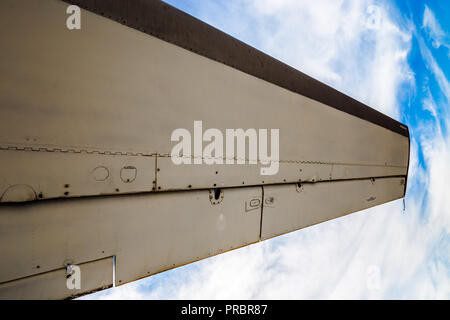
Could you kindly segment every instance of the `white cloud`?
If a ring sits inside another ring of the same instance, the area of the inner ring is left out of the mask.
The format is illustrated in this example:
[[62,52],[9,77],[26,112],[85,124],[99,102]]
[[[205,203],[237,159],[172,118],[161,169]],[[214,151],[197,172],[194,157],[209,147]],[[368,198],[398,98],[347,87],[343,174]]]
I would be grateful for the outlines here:
[[[97,295],[103,298],[156,298],[223,299],[272,298],[276,299],[327,298],[450,298],[449,241],[450,211],[447,186],[450,179],[450,138],[436,129],[438,121],[411,130],[417,136],[411,140],[411,155],[406,212],[403,212],[402,201],[396,201],[227,253],[187,266]],[[355,1],[233,0],[219,5],[209,1],[205,3],[201,18],[295,67],[397,118],[402,114],[397,95],[400,87],[406,85],[414,90],[414,79],[406,60],[414,32],[408,23],[400,27],[383,1]],[[427,64],[444,90],[448,89],[448,81],[424,43],[421,51]],[[429,93],[423,105],[437,120],[443,112]],[[427,169],[422,167],[418,158],[421,151],[424,156]],[[379,286],[372,287],[367,283],[379,279]]]
[[433,47],[438,48],[442,45],[450,49],[450,37],[442,29],[433,12],[425,5],[422,27],[425,29],[432,42]]

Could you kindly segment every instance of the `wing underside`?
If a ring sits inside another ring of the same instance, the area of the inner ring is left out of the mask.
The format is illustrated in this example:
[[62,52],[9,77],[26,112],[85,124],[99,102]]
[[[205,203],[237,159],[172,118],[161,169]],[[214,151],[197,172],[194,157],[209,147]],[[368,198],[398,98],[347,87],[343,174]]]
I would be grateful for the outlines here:
[[[4,0],[0,2],[0,21],[9,27],[0,30],[0,116],[0,298],[70,298],[134,280],[403,197],[405,193],[409,156],[409,134],[406,126],[159,1],[70,1],[81,6],[82,30],[68,30],[65,23],[68,3],[57,0],[22,1]],[[261,175],[260,167],[243,158],[244,164],[198,164],[175,165],[171,156],[171,134],[177,127],[194,131],[193,124],[201,119],[204,131],[211,127],[225,133],[228,128],[279,129],[279,157],[277,174]],[[67,266],[80,266],[81,288],[69,289],[67,285]]]

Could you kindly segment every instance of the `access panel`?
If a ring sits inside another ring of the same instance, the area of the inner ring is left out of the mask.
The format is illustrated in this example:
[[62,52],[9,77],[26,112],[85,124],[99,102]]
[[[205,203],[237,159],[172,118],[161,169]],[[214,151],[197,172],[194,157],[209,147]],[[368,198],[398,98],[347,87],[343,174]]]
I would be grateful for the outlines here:
[[326,221],[403,197],[405,178],[401,177],[395,178],[385,178],[311,183],[264,186],[264,203],[261,238],[263,240]]

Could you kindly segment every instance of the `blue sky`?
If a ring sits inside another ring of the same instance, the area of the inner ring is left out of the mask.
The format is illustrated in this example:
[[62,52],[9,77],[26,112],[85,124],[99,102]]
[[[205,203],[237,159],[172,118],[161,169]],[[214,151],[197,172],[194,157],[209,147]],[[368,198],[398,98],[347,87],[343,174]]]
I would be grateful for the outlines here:
[[450,130],[450,4],[446,1],[346,1],[326,0],[308,1],[286,0],[168,0],[167,2],[296,68],[407,124],[411,134],[411,160],[405,211],[401,200],[396,201],[185,266],[129,284],[91,295],[86,298],[175,299],[179,298],[230,299],[272,298],[277,299],[328,298],[397,299],[419,298],[432,299],[450,299]]

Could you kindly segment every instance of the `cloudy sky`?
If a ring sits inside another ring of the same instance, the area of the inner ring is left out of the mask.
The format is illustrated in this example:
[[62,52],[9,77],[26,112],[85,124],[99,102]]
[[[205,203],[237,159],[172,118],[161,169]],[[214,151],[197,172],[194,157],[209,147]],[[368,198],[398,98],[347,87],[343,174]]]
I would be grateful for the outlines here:
[[339,90],[407,124],[411,134],[411,157],[405,211],[402,199],[230,252],[125,285],[90,295],[85,298],[120,299],[299,299],[307,298],[332,299],[361,299],[450,298],[450,82],[450,6],[446,1],[392,1],[358,0],[348,1],[326,0],[305,1],[293,0],[168,0],[167,2]]

